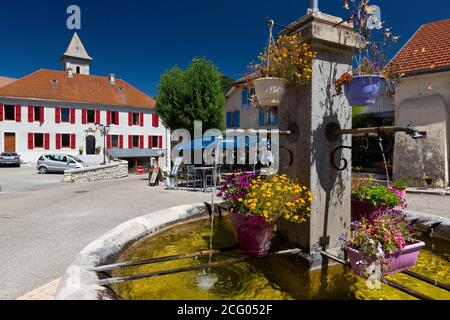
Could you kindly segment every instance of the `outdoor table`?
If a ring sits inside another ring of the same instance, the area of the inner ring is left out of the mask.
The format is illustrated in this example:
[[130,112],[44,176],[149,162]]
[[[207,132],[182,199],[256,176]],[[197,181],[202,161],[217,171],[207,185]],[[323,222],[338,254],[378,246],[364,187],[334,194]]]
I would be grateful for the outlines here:
[[205,192],[206,190],[206,173],[211,170],[212,172],[214,169],[214,167],[197,167],[196,166],[195,171],[201,171],[202,175],[202,179],[203,187],[202,191]]

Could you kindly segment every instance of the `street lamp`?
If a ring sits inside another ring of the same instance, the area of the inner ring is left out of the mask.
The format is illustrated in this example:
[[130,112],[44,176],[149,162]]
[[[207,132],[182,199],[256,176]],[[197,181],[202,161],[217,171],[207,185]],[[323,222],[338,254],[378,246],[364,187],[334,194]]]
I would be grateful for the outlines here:
[[103,165],[106,165],[106,138],[109,133],[111,129],[112,128],[108,125],[106,126],[102,124],[100,124],[99,127],[100,133],[103,138],[104,142],[103,149],[103,154],[104,158]]

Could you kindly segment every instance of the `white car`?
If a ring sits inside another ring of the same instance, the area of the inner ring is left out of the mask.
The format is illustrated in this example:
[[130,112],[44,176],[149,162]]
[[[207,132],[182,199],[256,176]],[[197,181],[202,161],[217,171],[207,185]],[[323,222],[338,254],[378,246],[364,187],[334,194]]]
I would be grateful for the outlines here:
[[84,168],[88,167],[88,165],[78,158],[73,156],[60,154],[49,154],[45,155],[42,155],[39,159],[37,163],[37,169],[40,174],[45,174],[50,172],[53,173],[63,173],[67,170],[75,169]]

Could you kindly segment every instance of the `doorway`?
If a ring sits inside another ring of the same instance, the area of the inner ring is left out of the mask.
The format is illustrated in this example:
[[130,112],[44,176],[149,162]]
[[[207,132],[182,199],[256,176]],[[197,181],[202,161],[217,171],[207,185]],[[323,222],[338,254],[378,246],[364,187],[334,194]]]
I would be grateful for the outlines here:
[[7,152],[12,153],[16,152],[16,137],[15,133],[5,133],[4,136],[4,152]]
[[96,140],[94,136],[91,135],[86,137],[86,154],[89,155],[95,155],[96,153]]

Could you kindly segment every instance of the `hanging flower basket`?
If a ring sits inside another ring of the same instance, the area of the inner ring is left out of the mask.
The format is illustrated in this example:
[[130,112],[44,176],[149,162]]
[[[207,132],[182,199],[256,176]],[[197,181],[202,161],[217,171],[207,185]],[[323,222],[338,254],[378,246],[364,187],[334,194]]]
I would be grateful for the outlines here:
[[361,75],[359,76],[353,76],[352,79],[344,84],[344,90],[345,94],[350,106],[371,106],[375,104],[377,98],[381,96],[385,87],[386,82],[384,76],[372,75]]
[[[405,247],[401,252],[394,254],[385,256],[381,264],[381,271],[383,276],[386,276],[402,272],[412,268],[416,265],[420,253],[420,249],[424,247],[425,243],[418,241],[414,241],[413,243]],[[353,271],[356,275],[363,277],[367,277],[367,268],[377,262],[377,257],[370,257],[366,256],[354,248],[348,247],[347,250],[348,257]]]
[[230,213],[229,215],[238,243],[238,248],[244,255],[251,256],[264,256],[269,252],[271,245],[271,241],[274,227],[274,223],[268,222],[265,220],[263,216],[248,216],[236,213]]
[[255,94],[258,100],[259,105],[263,107],[275,107],[280,105],[286,91],[286,87],[289,82],[286,79],[269,77],[252,80],[255,88]]

